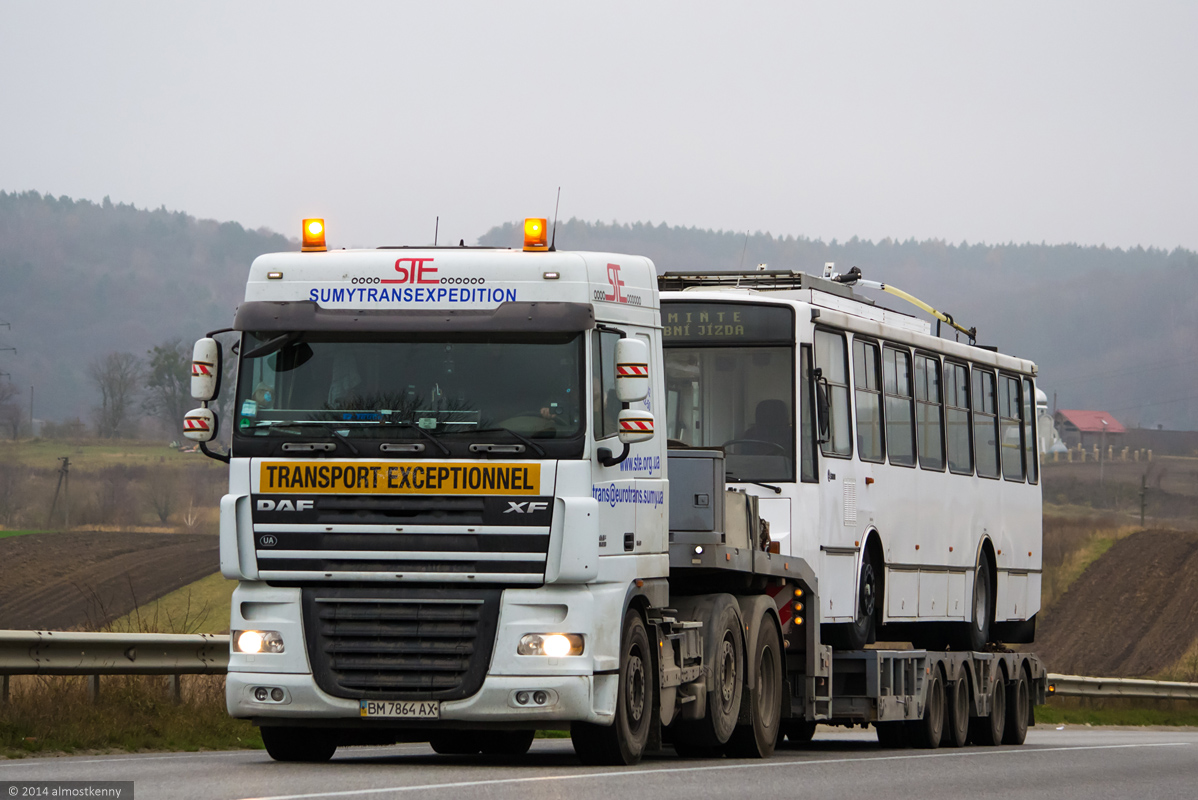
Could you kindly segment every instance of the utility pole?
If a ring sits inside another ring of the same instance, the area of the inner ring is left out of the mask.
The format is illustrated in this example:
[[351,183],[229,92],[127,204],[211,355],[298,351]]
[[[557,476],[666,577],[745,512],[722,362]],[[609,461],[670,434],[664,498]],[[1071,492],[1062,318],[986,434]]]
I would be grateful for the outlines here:
[[1100,486],[1102,486],[1104,482],[1104,470],[1106,450],[1105,438],[1108,424],[1106,420],[1101,420],[1103,426],[1102,431],[1099,457],[1100,473]]
[[1147,494],[1146,479],[1146,471],[1142,476],[1140,495],[1140,525],[1142,529],[1145,525],[1146,499]]
[[46,527],[50,529],[54,512],[56,508],[60,490],[65,488],[64,497],[64,529],[69,528],[69,515],[70,511],[69,494],[69,457],[60,457],[58,460],[63,463],[59,470],[59,478],[52,504],[47,520]]

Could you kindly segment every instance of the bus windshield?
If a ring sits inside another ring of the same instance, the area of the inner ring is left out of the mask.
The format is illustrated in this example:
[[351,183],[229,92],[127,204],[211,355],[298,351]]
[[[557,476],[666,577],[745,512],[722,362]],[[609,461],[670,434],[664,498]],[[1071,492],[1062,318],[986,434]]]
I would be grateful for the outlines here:
[[582,433],[581,372],[584,361],[582,335],[573,333],[535,337],[489,336],[376,336],[332,333],[246,333],[243,338],[235,414],[239,436],[294,438],[296,434],[324,435],[333,430],[337,436],[356,439],[450,439],[474,432],[505,430],[533,439],[572,438]]

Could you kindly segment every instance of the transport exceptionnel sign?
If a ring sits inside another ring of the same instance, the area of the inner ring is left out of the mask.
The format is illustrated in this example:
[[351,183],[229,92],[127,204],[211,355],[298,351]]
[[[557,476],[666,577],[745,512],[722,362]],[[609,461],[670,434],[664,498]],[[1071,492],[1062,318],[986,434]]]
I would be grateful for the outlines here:
[[426,462],[405,463],[391,461],[309,462],[263,461],[259,467],[260,493],[361,494],[510,495],[540,495],[541,466],[535,463],[506,464],[502,463],[471,464]]

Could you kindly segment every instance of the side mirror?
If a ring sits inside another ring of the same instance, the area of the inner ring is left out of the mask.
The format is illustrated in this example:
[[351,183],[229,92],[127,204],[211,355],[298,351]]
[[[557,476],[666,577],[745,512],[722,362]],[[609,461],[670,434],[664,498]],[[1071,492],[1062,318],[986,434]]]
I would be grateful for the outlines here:
[[624,409],[619,412],[619,441],[624,444],[630,444],[650,440],[654,435],[654,418],[652,413],[642,410]]
[[615,354],[615,370],[617,397],[622,404],[642,401],[648,396],[649,386],[648,347],[642,340],[634,338],[622,338],[616,343]]
[[828,393],[828,381],[823,377],[822,368],[816,368],[813,374],[816,393],[817,419],[818,434],[817,442],[822,444],[830,441],[830,407]]
[[206,442],[211,441],[217,434],[217,418],[210,408],[203,407],[188,412],[184,418],[184,436],[191,441]]
[[191,380],[190,388],[193,399],[203,402],[211,401],[218,395],[220,387],[221,363],[221,348],[215,339],[206,337],[198,340],[193,349]]

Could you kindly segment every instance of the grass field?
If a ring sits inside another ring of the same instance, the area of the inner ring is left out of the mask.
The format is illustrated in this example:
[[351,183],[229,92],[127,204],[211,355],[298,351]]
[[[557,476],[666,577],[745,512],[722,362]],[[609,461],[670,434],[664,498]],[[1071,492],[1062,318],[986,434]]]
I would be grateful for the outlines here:
[[143,605],[112,623],[111,630],[119,632],[207,633],[221,633],[229,630],[232,591],[237,586],[237,581],[224,579],[218,572],[207,577],[183,587],[159,599]]
[[37,468],[57,468],[61,457],[70,457],[72,469],[91,470],[116,465],[133,466],[165,463],[174,466],[188,466],[201,463],[216,469],[228,469],[223,465],[198,453],[183,453],[160,441],[87,439],[83,440],[54,440],[32,439],[14,442],[8,441],[0,442],[0,461]]
[[48,533],[53,532],[48,530],[6,530],[0,529],[0,539],[31,534]]

